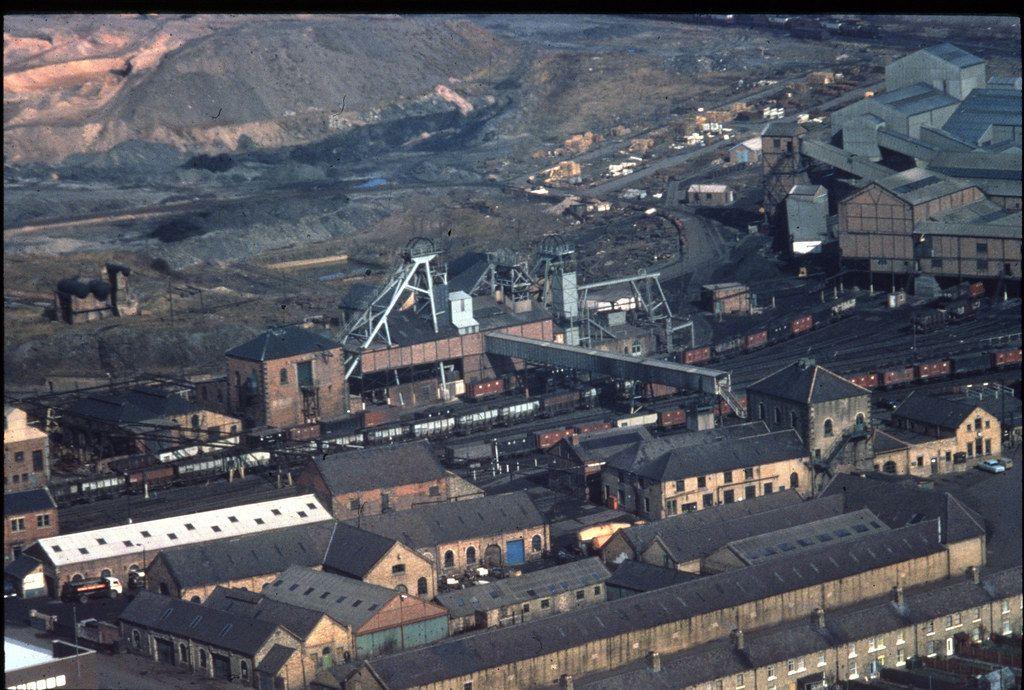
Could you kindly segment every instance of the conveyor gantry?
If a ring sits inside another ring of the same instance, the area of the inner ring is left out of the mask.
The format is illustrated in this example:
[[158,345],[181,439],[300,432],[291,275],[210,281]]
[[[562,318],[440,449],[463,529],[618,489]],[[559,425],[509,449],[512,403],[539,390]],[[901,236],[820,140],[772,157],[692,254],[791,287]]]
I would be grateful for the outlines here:
[[692,392],[701,392],[724,398],[739,415],[745,415],[744,409],[737,410],[736,399],[731,390],[731,378],[729,372],[653,359],[643,359],[630,356],[501,333],[489,333],[485,335],[485,350],[490,354],[516,358],[535,363],[587,372],[618,379],[661,384]]

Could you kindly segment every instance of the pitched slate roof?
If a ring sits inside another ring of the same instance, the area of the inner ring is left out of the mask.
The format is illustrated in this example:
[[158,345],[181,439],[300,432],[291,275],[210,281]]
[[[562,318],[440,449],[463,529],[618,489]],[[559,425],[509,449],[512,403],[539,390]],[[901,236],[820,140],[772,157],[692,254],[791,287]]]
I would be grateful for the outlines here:
[[486,611],[601,584],[611,575],[599,558],[593,557],[579,561],[546,568],[521,575],[437,595],[437,601],[448,610],[452,618],[470,615],[477,611]]
[[[673,534],[684,535],[706,527],[717,529],[727,521],[765,513],[782,507],[800,505],[805,503],[797,492],[786,491],[766,495],[729,504],[722,504],[705,509],[668,517],[652,522],[627,528],[619,532],[636,552],[640,553],[649,545],[655,536],[661,536],[666,544],[672,546]],[[673,545],[673,553],[681,553],[680,558],[686,554],[676,551]],[[721,542],[715,542],[714,550]]]
[[894,430],[887,431],[876,427],[872,429],[872,447],[876,453],[884,453],[908,449],[909,445],[889,432]]
[[756,392],[804,404],[809,404],[870,395],[869,391],[860,387],[820,366],[802,362],[796,362],[748,386],[747,392]]
[[806,130],[798,123],[794,120],[776,120],[768,123],[762,130],[762,136],[790,137],[805,133]]
[[32,512],[43,511],[56,508],[56,505],[48,489],[44,486],[43,488],[4,494],[3,500],[5,517],[9,516],[24,515]]
[[228,613],[199,604],[141,590],[120,615],[120,620],[154,630],[192,639],[251,657],[263,647],[278,628],[276,624]]
[[971,188],[973,184],[967,181],[951,178],[937,172],[916,167],[880,179],[875,181],[879,186],[895,195],[907,203],[913,205],[923,204],[934,199]]
[[731,541],[725,547],[734,554],[745,564],[749,565],[766,561],[783,555],[816,548],[825,544],[854,540],[865,534],[889,530],[869,509],[861,509],[853,512],[827,517],[821,519]]
[[210,542],[198,543],[164,551],[158,556],[164,563],[180,588],[193,587],[227,582],[285,571],[290,565],[318,566],[322,563],[335,523],[328,520],[310,525],[300,525]]
[[921,49],[922,50],[951,64],[957,67],[962,68],[986,62],[983,59],[964,50],[948,42],[943,43]]
[[292,566],[278,577],[276,581],[265,586],[262,591],[265,597],[283,603],[324,613],[333,619],[356,630],[376,615],[383,606],[399,595],[397,591],[351,578],[313,570],[299,566]]
[[985,534],[983,519],[953,496],[945,492],[919,488],[911,481],[881,476],[861,476],[846,474],[839,474],[823,489],[822,496],[843,496],[844,510],[851,511],[866,507],[892,528],[916,524],[929,520],[939,519],[942,525],[943,542],[950,543],[980,536]]
[[339,521],[335,526],[330,542],[323,560],[323,565],[328,570],[359,579],[363,578],[387,553],[396,544],[395,540],[356,527]]
[[895,418],[903,418],[942,428],[948,430],[954,430],[973,413],[977,406],[969,403],[943,398],[933,397],[919,392],[915,392],[910,394],[891,415]]
[[[661,520],[627,530],[640,532],[636,535],[637,541],[645,542],[639,553],[644,553],[657,537],[661,546],[676,563],[685,563],[706,557],[730,542],[775,532],[796,525],[809,525],[841,515],[844,507],[841,497],[829,497],[791,503],[750,514],[710,523],[700,526],[693,526],[677,519]],[[796,492],[781,492],[772,495],[790,495],[797,496]],[[739,503],[753,503],[760,499],[750,499]],[[691,514],[700,514],[703,510]]]
[[474,538],[498,535],[530,528],[540,528],[545,520],[527,495],[516,493],[489,496],[461,501],[432,503],[405,510],[364,517],[347,523],[404,543],[413,548],[429,547]]
[[206,600],[205,605],[211,608],[279,625],[301,639],[306,639],[325,614],[321,612],[277,601],[245,589],[235,588],[216,587]]
[[390,446],[370,448],[333,454],[313,461],[332,494],[336,496],[352,492],[380,489],[439,480],[445,477],[445,471],[434,457],[429,444],[425,441]]
[[341,348],[341,344],[316,333],[311,330],[292,326],[268,330],[247,342],[226,351],[225,357],[261,362]]
[[669,481],[756,466],[778,461],[803,458],[808,455],[802,440],[794,430],[788,429],[759,435],[735,438],[713,438],[704,443],[693,443],[680,447],[666,449],[661,443],[642,447],[637,452],[627,448],[608,459],[606,467],[620,470],[648,478],[658,482]]
[[674,568],[662,567],[635,560],[627,560],[618,566],[612,576],[606,580],[606,585],[638,592],[643,592],[666,587],[691,580],[699,576],[698,574],[681,571]]
[[688,582],[516,625],[452,637],[426,646],[368,660],[366,664],[387,687],[396,689],[428,684],[469,674],[482,669],[553,653],[600,639],[690,618],[724,608],[833,580],[941,551],[936,522],[932,521],[885,532],[867,535],[857,541],[828,546],[748,567],[695,579]]
[[22,553],[4,567],[4,574],[18,580],[22,579],[29,574],[33,572],[41,566],[40,561],[26,554]]
[[256,671],[267,674],[272,677],[276,675],[280,670],[296,652],[296,650],[286,646],[275,644],[267,653],[256,667]]
[[177,391],[154,386],[139,386],[124,391],[112,392],[94,392],[73,401],[67,408],[67,414],[117,424],[126,424],[144,422],[188,414],[198,409],[198,406],[190,402]]

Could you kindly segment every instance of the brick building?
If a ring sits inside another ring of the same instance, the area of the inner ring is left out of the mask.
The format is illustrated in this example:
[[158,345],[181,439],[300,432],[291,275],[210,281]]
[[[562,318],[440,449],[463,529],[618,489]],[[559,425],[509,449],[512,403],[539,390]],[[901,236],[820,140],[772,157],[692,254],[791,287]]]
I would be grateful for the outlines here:
[[807,452],[799,436],[792,430],[767,433],[763,423],[758,422],[694,433],[660,438],[638,447],[627,448],[608,459],[602,472],[603,497],[612,507],[631,512],[648,519],[658,519],[678,513],[706,508],[719,504],[750,499],[788,489],[809,492],[812,478]]
[[981,406],[966,402],[934,397],[919,393],[913,393],[893,412],[891,424],[894,428],[889,433],[899,439],[911,433],[916,443],[908,447],[908,461],[913,474],[937,474],[962,470],[975,459],[1001,456],[1002,431],[999,420]]
[[751,310],[751,297],[749,287],[740,283],[732,282],[703,285],[701,289],[702,308],[714,314],[749,314]]
[[330,515],[311,493],[256,503],[43,538],[26,549],[27,553],[43,563],[49,592],[56,597],[64,583],[101,576],[112,575],[126,581],[130,572],[145,569],[152,560],[164,550],[186,545],[213,541],[295,525],[310,525],[330,519]]
[[544,518],[527,495],[520,493],[509,493],[453,502],[430,503],[409,509],[350,520],[350,524],[400,542],[420,553],[435,565],[440,574],[451,574],[475,566],[519,565],[539,558],[550,549],[550,532]]
[[450,474],[437,462],[427,441],[420,442],[338,453],[311,460],[297,477],[297,484],[314,493],[330,508],[334,517],[342,520],[396,510],[405,510],[419,504],[449,500]]
[[856,468],[870,462],[872,455],[868,430],[871,424],[870,392],[808,360],[801,360],[770,375],[747,387],[748,407],[751,419],[764,421],[771,430],[793,429],[801,436],[813,462],[827,466],[844,466]]
[[96,664],[96,651],[55,639],[49,649],[38,646],[35,640],[30,643],[4,635],[4,686],[10,688],[49,688],[60,687],[89,688],[98,687],[95,668]]
[[731,205],[734,201],[734,191],[726,185],[722,184],[692,184],[687,190],[687,200],[688,204],[698,206],[711,206],[718,207]]
[[129,289],[128,278],[131,272],[130,268],[119,264],[108,263],[100,270],[100,277],[87,282],[80,277],[66,278],[59,281],[54,292],[53,318],[71,324],[112,317],[127,316],[137,314],[139,310],[138,300],[133,297]]
[[449,611],[451,634],[481,628],[512,625],[605,601],[604,583],[611,574],[598,558],[589,558],[584,560],[555,566],[508,578],[439,594],[436,600]]
[[228,397],[230,408],[249,428],[263,426],[287,428],[341,418],[346,412],[344,369],[344,358],[341,344],[307,329],[294,326],[270,330],[226,352]]
[[323,570],[405,593],[411,593],[426,600],[432,600],[437,590],[437,574],[433,563],[415,550],[398,541],[343,523],[337,523],[333,531],[329,545],[323,560]]
[[24,491],[45,486],[49,477],[49,442],[47,434],[41,430],[29,425],[26,412],[20,408],[5,405],[4,428],[4,492]]
[[146,568],[146,585],[152,591],[199,603],[205,600],[216,587],[241,588],[258,593],[266,582],[272,581],[292,564],[318,568],[322,563],[336,523],[330,519],[313,524],[288,527],[210,542],[202,542],[161,551]]
[[5,566],[20,555],[31,544],[38,540],[59,534],[59,527],[57,507],[48,489],[41,488],[31,490],[4,494],[4,562]]

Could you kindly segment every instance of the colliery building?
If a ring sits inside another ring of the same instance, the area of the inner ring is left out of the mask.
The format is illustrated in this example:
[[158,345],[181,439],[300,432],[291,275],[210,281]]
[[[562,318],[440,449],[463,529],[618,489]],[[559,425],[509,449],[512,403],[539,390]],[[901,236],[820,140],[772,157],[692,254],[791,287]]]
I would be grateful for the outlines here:
[[[984,529],[967,513],[941,521],[927,518],[907,525],[869,531],[857,537],[791,553],[777,553],[762,561],[671,586],[580,609],[540,621],[477,632],[399,654],[368,660],[360,667],[317,676],[316,683],[325,687],[341,687],[340,683],[357,681],[360,687],[409,688],[475,687],[506,688],[575,683],[576,679],[641,663],[656,652],[659,658],[730,639],[731,634],[745,643],[746,636],[786,625],[798,626],[855,605],[864,609],[879,603],[879,592],[889,592],[905,605],[907,592],[947,584],[974,587],[985,618],[1001,620],[1001,607],[1006,606],[1012,625],[1020,627],[1020,570],[992,594],[981,583],[1004,582],[999,574],[983,575],[976,569],[984,562]],[[934,623],[938,615],[904,618],[888,631],[904,631],[906,643],[921,644],[907,655],[926,652],[926,630],[913,630],[924,618]],[[972,612],[977,605],[973,597],[940,615]],[[818,672],[795,662],[788,680]],[[838,645],[832,644],[813,651],[827,653]],[[796,662],[799,653],[785,652]]]
[[44,487],[48,482],[50,470],[49,463],[49,438],[45,432],[29,424],[26,411],[14,406],[5,405],[4,416],[4,493],[25,491]]
[[550,532],[544,518],[527,495],[520,493],[509,493],[453,502],[430,503],[402,511],[392,512],[350,520],[349,524],[400,542],[420,553],[434,564],[440,574],[454,574],[467,568],[518,565],[540,558],[550,547]]
[[437,592],[437,573],[433,562],[400,541],[355,527],[342,522],[335,525],[323,562],[323,570],[405,593],[412,593],[426,600],[432,599]]
[[310,494],[209,511],[44,538],[27,548],[25,552],[43,563],[48,590],[52,596],[57,596],[63,583],[101,576],[114,576],[126,581],[130,572],[146,569],[149,562],[163,551],[185,545],[218,540],[292,525],[310,525],[331,519],[314,495]]

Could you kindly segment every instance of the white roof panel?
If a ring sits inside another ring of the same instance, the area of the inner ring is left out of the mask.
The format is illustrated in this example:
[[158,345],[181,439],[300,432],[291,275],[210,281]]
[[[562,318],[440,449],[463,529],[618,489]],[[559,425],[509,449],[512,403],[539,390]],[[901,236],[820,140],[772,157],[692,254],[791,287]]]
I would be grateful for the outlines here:
[[312,493],[256,503],[56,536],[39,540],[39,545],[55,566],[62,567],[97,559],[124,556],[145,551],[151,553],[168,548],[303,524],[310,524],[332,518]]

